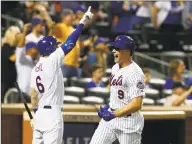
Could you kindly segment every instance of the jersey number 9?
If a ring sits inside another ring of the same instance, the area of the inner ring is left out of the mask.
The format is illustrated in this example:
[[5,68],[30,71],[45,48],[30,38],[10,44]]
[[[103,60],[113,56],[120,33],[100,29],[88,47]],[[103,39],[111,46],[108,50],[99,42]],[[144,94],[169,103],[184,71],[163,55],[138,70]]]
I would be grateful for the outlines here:
[[118,90],[118,97],[119,99],[123,99],[124,97],[124,91],[122,90]]
[[37,76],[36,79],[36,83],[38,90],[40,93],[44,93],[44,89],[45,91],[44,86],[41,82],[40,83],[41,79],[40,76]]

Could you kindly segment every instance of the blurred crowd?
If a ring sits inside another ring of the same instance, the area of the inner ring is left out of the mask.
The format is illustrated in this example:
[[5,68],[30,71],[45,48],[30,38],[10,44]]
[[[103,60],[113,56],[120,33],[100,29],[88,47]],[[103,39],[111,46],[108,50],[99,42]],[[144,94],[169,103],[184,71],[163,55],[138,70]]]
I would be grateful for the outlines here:
[[[72,77],[76,77],[80,78],[85,77],[91,77],[92,81],[87,84],[85,88],[100,87],[109,87],[109,84],[105,85],[102,81],[102,78],[107,76],[106,72],[107,68],[111,68],[113,65],[113,55],[108,48],[107,43],[112,39],[104,34],[112,31],[117,33],[128,32],[132,30],[143,30],[144,25],[152,23],[152,27],[154,31],[167,32],[173,33],[184,31],[188,32],[192,30],[192,2],[174,1],[169,1],[165,2],[159,1],[155,2],[145,1],[130,2],[126,1],[100,2],[89,1],[85,2],[81,1],[77,2],[63,1],[37,2],[27,1],[29,2],[10,2],[2,2],[2,13],[7,14],[13,17],[21,19],[26,24],[22,27],[16,26],[11,26],[6,29],[2,38],[1,57],[1,100],[3,103],[4,96],[8,89],[14,87],[14,82],[17,80],[22,91],[30,102],[29,93],[30,84],[29,84],[31,71],[37,61],[38,61],[39,55],[36,44],[42,38],[48,35],[55,36],[58,41],[64,42],[75,28],[88,6],[92,6],[92,11],[94,14],[94,19],[84,29],[74,49],[65,57],[62,68],[63,76],[69,79]],[[183,88],[183,92],[175,90],[175,95],[182,95],[185,91],[183,84],[188,87],[192,84],[192,80],[189,78],[183,80],[181,76],[185,69],[184,63],[180,60],[175,60],[170,63],[170,78],[166,80],[165,89],[170,89]],[[145,74],[147,87],[151,87],[149,83],[150,77],[150,72],[146,67],[143,70]],[[177,43],[174,39],[165,38],[165,42],[174,44]],[[185,98],[190,98],[191,91],[190,87],[188,94]],[[179,106],[184,100],[177,102]],[[2,26],[6,24],[2,21]],[[178,84],[179,81],[182,84]]]

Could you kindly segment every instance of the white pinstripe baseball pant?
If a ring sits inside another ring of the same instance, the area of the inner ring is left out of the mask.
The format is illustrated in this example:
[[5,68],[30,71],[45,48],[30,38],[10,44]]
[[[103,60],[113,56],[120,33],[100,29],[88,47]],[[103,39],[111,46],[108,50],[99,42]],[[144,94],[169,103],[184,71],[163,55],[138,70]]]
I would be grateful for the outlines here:
[[34,127],[32,144],[62,144],[63,136],[63,130],[64,132],[63,125],[63,119],[61,111],[61,108],[44,109],[38,108],[38,110],[34,116]]
[[98,127],[95,132],[91,140],[90,144],[112,144],[117,138],[120,143],[121,144],[140,144],[141,142],[141,134],[136,132],[130,133],[124,133],[123,131],[119,130],[114,130],[110,127],[108,127],[110,126],[105,124],[107,123],[101,122],[100,122]]

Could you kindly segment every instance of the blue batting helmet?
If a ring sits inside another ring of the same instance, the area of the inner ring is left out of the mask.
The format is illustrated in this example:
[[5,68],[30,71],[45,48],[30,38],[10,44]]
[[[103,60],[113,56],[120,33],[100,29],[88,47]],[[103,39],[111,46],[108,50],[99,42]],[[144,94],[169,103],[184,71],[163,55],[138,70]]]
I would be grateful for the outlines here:
[[57,42],[56,38],[52,36],[47,36],[43,38],[37,43],[37,47],[39,51],[40,55],[44,56],[48,56],[49,55],[53,52],[55,51],[57,46],[60,42]]
[[25,49],[26,51],[32,48],[37,48],[37,44],[33,42],[29,42],[25,45]]
[[124,50],[129,49],[131,53],[131,55],[132,55],[135,49],[135,44],[134,40],[130,37],[125,35],[120,35],[116,37],[114,42],[110,42],[110,44],[109,42],[110,46],[117,48],[115,49]]

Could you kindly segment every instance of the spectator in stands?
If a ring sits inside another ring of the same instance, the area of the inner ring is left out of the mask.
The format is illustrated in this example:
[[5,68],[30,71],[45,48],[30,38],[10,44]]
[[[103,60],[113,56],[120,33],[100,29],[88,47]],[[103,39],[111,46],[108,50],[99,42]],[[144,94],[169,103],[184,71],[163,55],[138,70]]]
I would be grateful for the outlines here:
[[161,40],[165,50],[172,50],[173,48],[176,50],[181,50],[180,43],[179,45],[179,40],[176,35],[177,32],[181,32],[183,30],[182,21],[182,12],[184,8],[184,4],[183,1],[158,1],[154,3],[154,4],[152,12],[152,22],[155,29],[160,30],[158,31],[162,33],[165,35],[161,37]]
[[27,23],[30,22],[34,15],[38,13],[41,15],[45,14],[46,12],[46,8],[48,7],[48,3],[46,2],[39,2],[35,1],[37,2],[32,1],[29,1],[25,2],[25,9],[23,13],[22,12],[18,18],[20,18],[25,22],[23,23]]
[[91,75],[92,79],[92,81],[88,83],[87,84],[85,88],[88,89],[88,88],[101,87],[105,87],[104,83],[102,82],[103,72],[103,67],[99,65],[96,64],[92,65],[92,66],[90,70]]
[[[74,29],[72,25],[73,20],[74,16],[74,14],[72,10],[70,9],[64,9],[61,15],[62,22],[57,24],[56,24],[55,28],[55,32],[53,34],[57,39],[59,41],[65,41],[70,34],[74,31]],[[64,61],[64,65],[62,67],[63,76],[69,78],[74,76],[78,76],[79,59],[80,55],[80,50],[79,41],[77,41],[76,45],[70,53],[66,56],[65,55]]]
[[75,16],[75,20],[74,18],[73,25],[77,26],[76,25],[80,22],[79,21],[82,17],[85,11],[86,11],[86,7],[83,5],[78,5],[74,10]]
[[126,2],[120,1],[112,1],[114,2],[110,2],[110,7],[113,18],[113,30],[116,32],[127,32],[131,30],[132,30],[132,22],[131,24],[132,15],[131,2],[129,1],[124,1]]
[[167,97],[165,100],[165,101],[164,105],[167,106],[182,106],[186,105],[185,101],[187,98],[192,92],[192,86],[187,90],[185,90],[185,86],[180,82],[174,82],[172,90],[172,95]]
[[62,5],[62,9],[69,9],[73,10],[80,5],[80,1],[62,1],[61,3]]
[[16,49],[16,64],[17,76],[17,80],[22,92],[23,92],[26,97],[27,101],[30,102],[30,96],[29,98],[30,92],[30,84],[29,79],[30,81],[31,72],[36,63],[35,61],[38,59],[39,54],[37,48],[36,43],[32,42],[28,42],[25,46],[25,37],[29,30],[31,26],[31,24],[26,24],[25,23],[23,32],[19,40],[18,45]]
[[31,42],[37,43],[40,39],[44,37],[42,34],[42,33],[44,29],[44,23],[42,19],[38,17],[34,17],[34,19],[33,17],[31,22],[32,26],[32,32],[28,34],[25,38],[25,42],[26,41],[25,43]]
[[182,30],[181,19],[181,15],[184,8],[184,4],[183,1],[168,1],[164,2],[160,1],[156,1],[158,2],[155,2],[153,7],[152,14],[152,19],[153,25],[155,29],[160,29],[161,31],[168,32],[173,32]]
[[90,52],[88,56],[88,64],[89,66],[93,64],[98,64],[103,66],[104,71],[106,70],[107,66],[107,55],[108,49],[107,45],[106,45],[109,40],[105,38],[101,37],[100,37],[96,38],[96,39],[94,43],[94,47],[93,51]]
[[142,25],[146,23],[150,23],[151,21],[151,16],[152,2],[148,1],[138,1],[140,2],[135,2],[135,4],[139,5],[139,9],[138,7],[135,17],[135,18],[132,23],[133,24],[138,24]]
[[145,77],[145,84],[146,88],[152,88],[152,87],[149,82],[150,82],[151,77],[151,73],[149,69],[147,68],[143,68],[143,70]]
[[[52,30],[54,22],[53,22],[51,17],[48,11],[47,10],[48,6],[49,6],[47,2],[36,2],[36,4],[33,11],[34,11],[34,13],[32,17],[32,18],[37,17],[39,17],[43,20],[45,28],[43,35],[52,35]],[[36,10],[36,14],[35,12]]]
[[[32,17],[31,17],[35,6],[35,2],[31,1],[27,1],[26,3],[25,1],[25,10],[24,8],[23,12],[18,13],[18,16],[17,17],[22,19],[23,22],[26,23],[30,22]],[[22,9],[19,10],[22,11]]]
[[185,4],[185,8],[182,15],[183,25],[186,30],[191,31],[192,31],[192,1],[186,1]]
[[[173,85],[175,81],[179,81],[183,83],[187,86],[191,86],[192,84],[192,78],[187,78],[183,79],[182,76],[183,72],[184,74],[185,69],[185,65],[183,61],[178,59],[174,60],[173,60],[170,62],[168,71],[170,78],[168,78],[167,77],[166,82],[164,86],[164,89],[172,89],[173,87]],[[192,95],[187,98],[192,99]]]
[[7,29],[3,38],[2,39],[1,56],[1,100],[3,103],[4,96],[7,90],[10,88],[14,87],[14,83],[16,80],[16,74],[15,59],[16,59],[15,55],[15,51],[17,42],[17,38],[18,36],[21,32],[19,28],[15,26],[12,26]]
[[[121,1],[116,1],[118,2],[113,2],[109,3],[111,4],[110,6],[113,22],[113,30],[116,32],[127,32],[131,30],[135,27],[136,24],[138,24],[142,23],[146,21],[146,18],[140,17],[137,16],[137,12],[140,7],[141,7],[142,3],[143,2],[139,2]],[[144,14],[144,12],[141,13],[143,13],[142,17]]]

